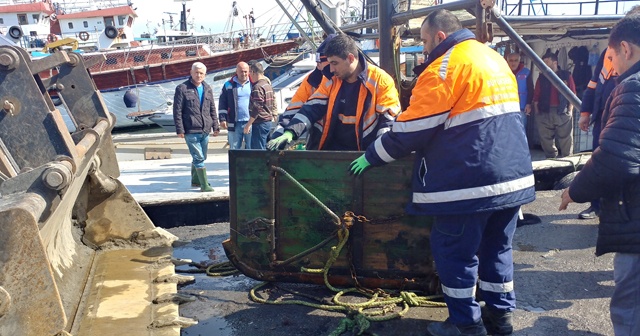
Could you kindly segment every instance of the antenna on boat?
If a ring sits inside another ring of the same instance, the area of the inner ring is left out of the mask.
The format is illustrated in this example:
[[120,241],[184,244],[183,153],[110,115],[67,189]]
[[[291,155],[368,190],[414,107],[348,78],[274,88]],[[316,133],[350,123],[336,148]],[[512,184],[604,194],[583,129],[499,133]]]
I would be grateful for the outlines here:
[[186,12],[187,14],[186,6],[186,2],[189,1],[193,1],[191,0],[173,0],[176,2],[181,2],[183,7],[181,12],[180,23],[180,31],[187,31],[187,27]]

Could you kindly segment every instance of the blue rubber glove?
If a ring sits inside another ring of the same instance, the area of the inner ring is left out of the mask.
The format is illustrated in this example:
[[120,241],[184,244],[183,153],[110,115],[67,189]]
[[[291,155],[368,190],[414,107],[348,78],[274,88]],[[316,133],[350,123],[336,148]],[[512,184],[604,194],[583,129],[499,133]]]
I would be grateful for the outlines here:
[[361,175],[372,166],[370,164],[366,159],[365,154],[363,154],[351,163],[349,167],[350,173],[350,175],[358,176]]
[[267,149],[272,151],[279,150],[283,150],[287,145],[289,143],[293,140],[294,134],[292,131],[286,130],[282,135],[272,140],[267,143]]

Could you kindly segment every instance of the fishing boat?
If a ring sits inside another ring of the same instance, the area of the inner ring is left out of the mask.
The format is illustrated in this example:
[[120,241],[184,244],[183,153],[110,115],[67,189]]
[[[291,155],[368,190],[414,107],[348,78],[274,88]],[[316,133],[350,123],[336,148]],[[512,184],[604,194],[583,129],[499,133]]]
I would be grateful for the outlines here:
[[[208,74],[215,74],[233,67],[240,61],[259,60],[276,56],[298,46],[298,40],[276,39],[275,28],[270,26],[252,27],[250,31],[254,39],[241,44],[231,37],[247,30],[243,27],[235,31],[203,36],[194,36],[187,34],[185,25],[182,38],[162,43],[143,45],[133,39],[132,27],[137,16],[127,0],[110,1],[112,7],[102,8],[86,7],[88,2],[69,3],[64,6],[47,0],[36,5],[27,0],[15,0],[6,5],[0,5],[0,20],[13,25],[6,28],[6,32],[13,42],[28,49],[39,48],[55,43],[57,47],[64,48],[65,44],[58,45],[60,41],[67,41],[78,50],[82,50],[82,57],[110,110],[116,117],[116,128],[143,125],[135,120],[126,118],[138,105],[133,103],[133,110],[125,105],[124,98],[128,91],[147,92],[136,88],[143,86],[156,89],[159,85],[172,85],[188,77],[192,64],[197,61],[204,63],[207,67]],[[31,26],[26,25],[31,17],[40,24],[51,29],[46,35],[41,31],[25,33]],[[142,109],[166,109],[164,102],[156,100]],[[39,74],[44,81],[56,75],[56,68]],[[65,109],[63,105],[60,109],[64,114]]]

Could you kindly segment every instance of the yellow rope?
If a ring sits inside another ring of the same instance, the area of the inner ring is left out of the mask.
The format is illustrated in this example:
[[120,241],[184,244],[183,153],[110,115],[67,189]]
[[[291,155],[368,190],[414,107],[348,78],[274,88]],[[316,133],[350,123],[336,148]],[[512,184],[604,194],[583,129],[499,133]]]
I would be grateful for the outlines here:
[[[405,315],[411,306],[429,306],[446,307],[445,303],[432,301],[442,295],[426,296],[419,296],[413,292],[401,291],[398,297],[390,297],[383,299],[379,298],[380,292],[370,294],[356,288],[339,289],[329,284],[328,271],[339,256],[342,249],[349,239],[349,230],[345,228],[338,230],[338,245],[332,247],[327,261],[322,269],[316,269],[300,268],[304,272],[316,274],[323,273],[325,286],[336,293],[332,301],[335,305],[317,304],[301,300],[284,300],[278,301],[259,298],[255,291],[265,286],[268,282],[261,283],[250,290],[250,298],[256,302],[267,304],[297,304],[323,310],[344,312],[352,316],[343,319],[337,329],[332,332],[329,336],[337,336],[347,331],[352,331],[359,336],[368,329],[371,321],[377,322],[391,320]],[[355,303],[349,303],[340,301],[341,296],[349,293],[356,293],[368,298],[367,302]],[[392,312],[400,304],[402,304],[402,310],[398,312]]]
[[211,265],[206,268],[206,274],[210,276],[227,276],[236,274],[240,274],[240,272],[235,268],[231,262],[227,261],[228,262],[224,262],[216,264]]

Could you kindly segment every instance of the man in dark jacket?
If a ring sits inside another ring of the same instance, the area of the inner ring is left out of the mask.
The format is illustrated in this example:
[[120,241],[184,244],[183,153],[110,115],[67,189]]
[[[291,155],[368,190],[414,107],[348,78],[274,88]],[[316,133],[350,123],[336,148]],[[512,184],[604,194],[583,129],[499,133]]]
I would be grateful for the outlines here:
[[616,252],[614,259],[614,276],[615,286],[610,305],[610,312],[615,335],[640,335],[640,268],[640,61],[640,15],[628,15],[617,23],[612,29],[609,41],[609,53],[613,67],[620,74],[617,80],[618,84],[613,90],[606,104],[602,119],[603,128],[601,132],[599,146],[593,153],[591,158],[575,178],[570,187],[563,192],[560,210],[564,210],[570,202],[586,202],[600,198],[600,221],[596,252],[597,256],[611,252]]
[[230,149],[242,149],[244,140],[245,149],[250,149],[251,133],[244,134],[243,130],[250,118],[249,110],[249,106],[251,91],[251,83],[249,79],[249,65],[245,62],[239,62],[236,67],[236,75],[224,83],[219,99],[219,115],[221,127],[228,130],[228,140]]
[[209,133],[213,131],[213,136],[217,136],[219,132],[219,126],[212,88],[204,81],[206,73],[206,66],[200,62],[196,62],[192,66],[190,79],[176,87],[173,106],[173,115],[177,133],[180,138],[184,138],[193,160],[191,170],[192,186],[200,186],[202,192],[209,192],[213,191],[207,180],[204,162],[207,156]]

